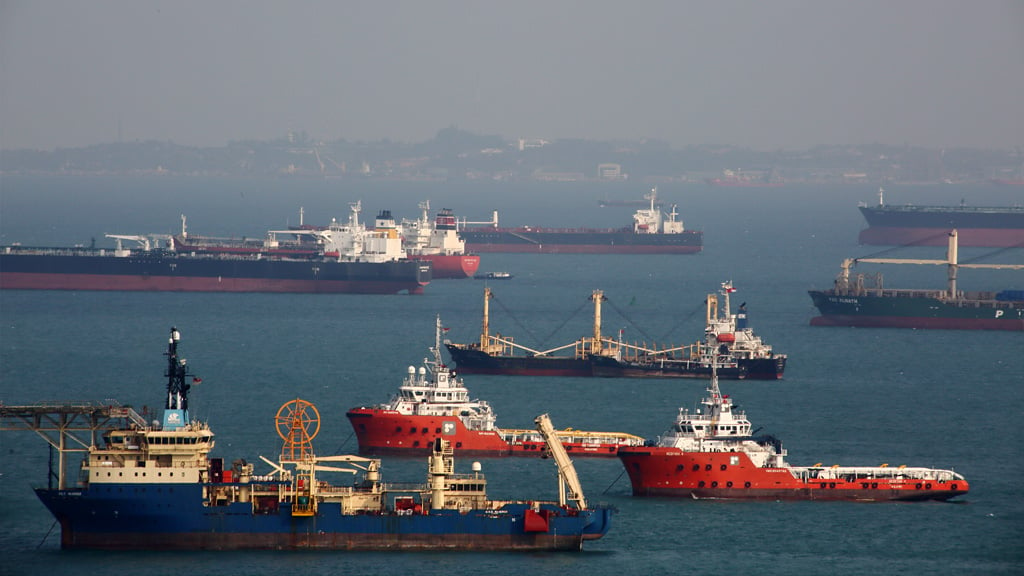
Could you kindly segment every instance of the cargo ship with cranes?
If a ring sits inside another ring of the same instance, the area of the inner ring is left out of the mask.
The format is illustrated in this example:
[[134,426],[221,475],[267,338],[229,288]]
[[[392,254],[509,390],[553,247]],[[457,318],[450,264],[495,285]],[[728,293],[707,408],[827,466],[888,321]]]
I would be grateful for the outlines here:
[[602,335],[602,304],[608,300],[600,290],[595,290],[590,297],[594,307],[593,335],[549,350],[537,350],[517,343],[513,337],[490,333],[489,301],[495,296],[489,287],[484,289],[484,311],[483,326],[479,341],[471,343],[453,343],[446,340],[445,345],[458,371],[462,373],[541,376],[656,378],[709,378],[714,365],[718,365],[719,374],[725,379],[781,379],[784,372],[788,356],[776,352],[758,336],[748,324],[746,302],[733,314],[729,297],[736,291],[731,282],[724,282],[719,294],[709,294],[706,300],[706,320],[703,340],[690,345],[676,346],[630,343],[623,340],[621,332],[617,338]]
[[[536,430],[499,428],[494,410],[487,401],[471,398],[463,380],[441,361],[442,323],[437,317],[434,346],[430,348],[432,359],[425,359],[419,370],[409,365],[408,373],[397,394],[388,403],[352,408],[347,413],[357,439],[360,454],[404,454],[427,453],[437,438],[442,438],[451,444],[455,453],[491,457],[514,456],[547,456],[547,442]],[[642,445],[645,439],[635,435],[616,432],[594,432],[569,429],[554,432],[567,452],[574,456],[615,457],[618,447]]]
[[432,279],[431,263],[408,259],[402,251],[396,230],[369,233],[358,225],[358,202],[348,226],[334,225],[324,230],[300,230],[270,231],[264,241],[251,241],[194,236],[187,234],[184,216],[180,235],[105,235],[117,243],[113,249],[91,247],[55,248],[12,246],[0,247],[0,289],[163,291],[201,292],[249,292],[419,294]]
[[[826,290],[810,290],[809,294],[820,315],[811,319],[812,326],[891,327],[929,329],[967,329],[1024,331],[1024,290],[1020,287],[998,291],[964,291],[957,288],[959,269],[1024,269],[1024,264],[998,264],[960,263],[958,255],[958,229],[946,233],[947,254],[945,259],[854,258],[844,260],[833,288]],[[948,280],[947,289],[897,289],[883,286],[881,273],[867,278],[862,274],[851,275],[852,266],[859,263],[938,265],[946,267]]]
[[778,439],[770,435],[758,435],[743,412],[739,411],[731,398],[721,393],[717,376],[713,373],[707,395],[695,413],[681,407],[671,429],[647,446],[621,448],[618,455],[630,480],[633,495],[709,499],[872,501],[903,501],[946,500],[969,493],[969,484],[962,475],[952,470],[899,466],[848,466],[832,465],[792,466],[785,461],[787,453]]
[[877,245],[899,245],[944,246],[949,231],[954,228],[958,231],[960,245],[968,247],[1024,247],[1024,206],[1009,206],[995,207],[969,206],[964,202],[956,206],[885,205],[884,200],[884,189],[879,187],[877,207],[862,204],[858,207],[869,226],[859,233],[860,244]]
[[[208,424],[192,418],[187,404],[193,377],[178,352],[180,334],[173,328],[168,343],[165,402],[162,420],[150,422],[129,407],[66,405],[0,406],[3,422],[22,422],[23,429],[39,431],[38,418],[48,416],[67,422],[77,416],[91,421],[78,429],[94,438],[79,447],[67,437],[73,427],[62,427],[60,440],[43,435],[60,454],[58,469],[49,471],[50,485],[35,492],[60,525],[62,549],[151,550],[319,549],[340,550],[580,550],[586,541],[604,537],[610,525],[612,509],[588,506],[571,460],[559,442],[546,413],[534,419],[538,432],[547,442],[547,451],[558,467],[559,501],[493,499],[487,496],[487,479],[476,462],[470,473],[456,473],[451,442],[436,437],[429,449],[426,484],[383,482],[381,460],[352,455],[317,456],[311,447],[321,424],[315,405],[298,398],[280,406],[274,421],[283,443],[277,462],[261,456],[263,472],[242,458],[230,462],[212,455],[215,436]],[[84,453],[78,474],[72,476],[64,470],[72,452]],[[337,484],[326,479],[340,476],[353,481]]]
[[676,205],[666,214],[656,205],[657,189],[644,196],[648,201],[648,207],[635,211],[632,227],[614,228],[552,228],[526,226],[512,227],[498,227],[498,211],[493,211],[492,220],[487,222],[460,222],[459,233],[465,240],[467,249],[476,253],[562,253],[585,254],[692,254],[700,252],[703,246],[702,231],[686,229],[679,218]]

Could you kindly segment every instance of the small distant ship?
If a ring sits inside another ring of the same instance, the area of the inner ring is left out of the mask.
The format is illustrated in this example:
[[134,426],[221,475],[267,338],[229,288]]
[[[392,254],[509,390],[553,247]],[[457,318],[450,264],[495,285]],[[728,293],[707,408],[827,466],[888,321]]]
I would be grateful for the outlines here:
[[[352,293],[389,294],[403,292],[419,295],[432,278],[431,264],[405,258],[398,245],[385,234],[364,232],[355,227],[334,227],[325,230],[271,231],[263,241],[221,239],[188,235],[182,218],[182,233],[178,235],[105,235],[116,242],[115,249],[89,247],[55,248],[12,246],[0,247],[0,289],[225,292]],[[125,248],[124,242],[135,243],[137,248]]]
[[729,297],[735,290],[731,282],[724,282],[721,291],[723,307],[719,308],[719,295],[709,294],[706,300],[706,321],[703,341],[676,347],[661,347],[656,344],[630,344],[619,338],[604,337],[601,332],[601,305],[606,299],[602,291],[596,289],[590,298],[594,305],[594,335],[550,350],[536,350],[516,343],[512,337],[490,334],[489,301],[494,296],[490,288],[485,288],[483,329],[479,342],[464,344],[445,341],[446,347],[459,373],[527,376],[616,377],[641,378],[709,378],[715,364],[724,379],[781,379],[784,373],[787,356],[776,352],[748,327],[746,303],[734,315],[731,311]]
[[[311,446],[320,426],[319,411],[310,403],[298,398],[282,405],[274,420],[283,444],[278,462],[260,456],[269,467],[266,474],[258,474],[253,464],[238,458],[226,467],[224,459],[212,457],[214,434],[206,423],[191,419],[188,407],[191,374],[178,354],[179,332],[172,328],[168,351],[166,401],[162,420],[151,423],[129,407],[91,409],[78,405],[0,406],[0,414],[5,421],[32,422],[43,414],[65,422],[69,416],[89,413],[103,417],[98,429],[93,422],[92,446],[87,444],[77,483],[64,472],[66,430],[50,444],[61,451],[60,471],[50,471],[51,486],[35,489],[38,497],[60,524],[62,549],[153,550],[315,549],[344,550],[581,550],[584,541],[602,538],[610,527],[611,508],[588,506],[571,460],[559,442],[546,413],[534,421],[559,471],[559,501],[488,499],[486,479],[475,462],[471,473],[455,473],[452,444],[441,436],[430,441],[426,484],[383,483],[380,460],[351,455],[316,457]],[[350,484],[335,484],[323,479],[335,473],[356,479]]]
[[780,179],[771,171],[756,171],[728,170],[723,171],[723,176],[705,179],[707,183],[713,186],[726,187],[745,187],[768,188],[775,188],[784,186],[785,182]]
[[[946,234],[948,244],[946,260],[872,258],[845,259],[833,288],[828,290],[812,290],[808,292],[820,314],[809,322],[814,326],[892,327],[930,329],[970,329],[1024,331],[1024,289],[1008,289],[1000,291],[962,291],[957,288],[958,272],[960,268],[1024,269],[1024,264],[963,264],[958,261],[958,230],[954,229]],[[875,275],[873,283],[865,281],[865,274],[851,276],[850,269],[857,263],[908,264],[925,264],[946,266],[948,274],[948,286],[946,290],[899,289],[883,287],[881,274]]]
[[803,467],[792,466],[785,461],[786,452],[777,438],[769,435],[758,435],[743,412],[737,411],[732,399],[720,392],[717,375],[713,374],[702,408],[693,413],[681,407],[672,428],[650,446],[621,448],[618,454],[630,479],[633,496],[661,496],[701,499],[900,501],[946,500],[969,493],[969,484],[962,475],[951,470],[901,466],[824,466],[820,464]]
[[512,273],[501,271],[495,271],[493,272],[478,273],[474,275],[474,279],[493,280],[508,280],[514,277]]
[[1015,171],[1006,171],[990,179],[991,183],[1002,186],[1024,186],[1024,162],[1022,162]]
[[682,221],[678,219],[677,205],[673,205],[668,215],[655,205],[657,192],[655,188],[650,194],[644,195],[648,202],[648,208],[637,210],[633,217],[633,227],[596,229],[588,228],[544,228],[525,226],[510,228],[498,228],[498,212],[494,211],[491,222],[461,222],[460,233],[466,242],[467,249],[474,252],[622,254],[692,254],[702,251],[703,236],[701,231],[685,229]]
[[[375,406],[351,408],[347,413],[357,439],[360,454],[405,454],[427,452],[437,438],[442,438],[451,444],[456,453],[483,456],[547,456],[546,440],[534,430],[499,428],[496,423],[496,415],[487,401],[471,399],[462,379],[442,362],[440,348],[443,329],[439,316],[436,321],[435,344],[430,349],[434,359],[425,359],[418,371],[412,365],[397,394],[389,402]],[[645,439],[631,434],[612,432],[593,432],[568,429],[554,432],[567,452],[575,456],[615,457],[618,447],[642,445]]]
[[433,278],[464,278],[473,277],[480,264],[480,255],[467,253],[465,240],[459,236],[456,219],[451,209],[445,208],[440,210],[432,222],[429,217],[430,204],[428,200],[419,204],[422,214],[418,220],[403,220],[399,228],[404,248],[409,257],[416,260],[431,261],[433,268]]
[[944,246],[949,229],[958,229],[960,246],[997,247],[1024,246],[1024,206],[987,207],[967,206],[964,201],[958,206],[924,206],[906,205],[900,206],[884,204],[884,188],[879,188],[877,206],[859,205],[859,209],[869,226],[858,234],[860,243],[871,245],[900,245]]

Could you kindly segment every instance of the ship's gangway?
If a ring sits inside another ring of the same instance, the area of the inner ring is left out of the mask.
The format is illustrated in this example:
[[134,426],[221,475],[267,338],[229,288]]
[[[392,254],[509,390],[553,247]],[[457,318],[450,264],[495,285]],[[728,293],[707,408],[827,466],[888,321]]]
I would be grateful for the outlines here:
[[[44,403],[20,406],[0,404],[0,431],[33,431],[43,438],[57,453],[59,460],[57,479],[59,489],[67,489],[66,467],[70,453],[85,452],[96,445],[98,435],[107,430],[123,429],[133,424],[141,428],[147,425],[145,419],[132,408],[115,402],[111,403],[80,402],[76,403]],[[52,485],[53,475],[52,468],[49,480]]]

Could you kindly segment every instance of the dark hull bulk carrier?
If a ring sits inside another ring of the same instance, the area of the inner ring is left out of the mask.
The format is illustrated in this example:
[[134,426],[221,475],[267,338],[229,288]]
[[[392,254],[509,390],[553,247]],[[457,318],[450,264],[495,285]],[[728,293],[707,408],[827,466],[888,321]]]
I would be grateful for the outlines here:
[[[930,329],[966,329],[1024,331],[1024,289],[1006,289],[999,291],[962,291],[956,286],[959,268],[1024,269],[1024,264],[958,264],[958,229],[946,234],[948,242],[947,258],[943,260],[932,260],[865,258],[845,260],[833,288],[828,290],[812,290],[808,293],[821,314],[810,321],[813,326],[889,327]],[[880,284],[869,285],[864,274],[851,275],[850,268],[856,263],[910,264],[946,265],[949,281],[947,288],[928,290],[883,288]]]
[[0,289],[222,292],[356,293],[390,294],[404,292],[418,295],[431,280],[431,264],[419,261],[401,260],[386,262],[344,262],[326,259],[261,258],[257,256],[181,254],[162,250],[133,250],[121,255],[109,250],[6,247],[0,250]]
[[[497,211],[490,222],[464,223],[458,234],[465,240],[466,249],[475,252],[549,253],[592,254],[693,254],[702,251],[703,237],[701,230],[685,230],[674,205],[667,215],[655,204],[657,196],[656,189],[645,196],[649,203],[647,208],[637,210],[633,217],[633,227],[597,229],[591,228],[542,228],[527,226],[508,228],[498,227]],[[465,224],[486,224],[487,226],[466,227]]]
[[647,378],[711,378],[712,366],[717,366],[719,377],[726,379],[782,379],[788,356],[773,351],[747,324],[747,314],[745,302],[734,315],[730,308],[730,295],[736,291],[731,282],[725,282],[720,294],[709,294],[706,300],[705,340],[689,345],[674,347],[632,343],[601,335],[601,305],[606,299],[601,291],[594,291],[590,299],[594,304],[594,335],[547,351],[531,349],[517,343],[511,337],[489,334],[489,300],[494,296],[489,287],[484,290],[484,329],[477,343],[444,343],[459,373],[523,376],[604,377]]
[[[455,473],[452,443],[438,436],[430,445],[426,483],[382,482],[382,461],[355,455],[316,456],[311,448],[320,426],[320,414],[312,404],[298,398],[282,405],[273,421],[283,442],[279,458],[256,463],[210,456],[216,438],[208,424],[189,417],[188,393],[196,379],[178,354],[179,332],[172,328],[167,354],[165,405],[162,419],[151,422],[129,407],[119,405],[45,404],[26,406],[0,405],[3,422],[22,422],[22,429],[39,432],[38,419],[79,423],[61,428],[59,442],[43,434],[61,454],[57,463],[51,458],[50,487],[36,489],[37,496],[60,524],[61,546],[66,549],[149,550],[317,549],[354,550],[580,550],[585,542],[603,537],[609,528],[612,510],[603,506],[588,507],[573,465],[546,414],[536,417],[537,432],[547,441],[547,452],[555,460],[560,486],[558,501],[488,499],[486,478],[477,463],[471,473]],[[66,472],[70,452],[85,452],[77,475]],[[69,437],[74,429],[92,438],[82,443],[81,437]]]
[[1001,207],[945,206],[884,205],[882,195],[884,191],[880,189],[878,206],[860,206],[859,209],[870,227],[859,234],[859,243],[871,245],[903,245],[944,246],[949,230],[957,228],[960,246],[994,247],[1024,246],[1024,206]]
[[633,233],[631,229],[557,229],[521,227],[517,228],[496,228],[464,229],[461,233],[469,250],[482,253],[621,254],[693,254],[702,251],[702,232],[692,231],[672,236],[641,235]]

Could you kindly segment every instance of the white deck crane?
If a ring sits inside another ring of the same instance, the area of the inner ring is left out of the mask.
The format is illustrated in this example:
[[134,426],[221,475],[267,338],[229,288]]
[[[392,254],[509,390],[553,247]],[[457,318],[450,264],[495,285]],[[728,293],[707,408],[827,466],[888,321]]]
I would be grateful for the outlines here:
[[[549,452],[554,459],[559,471],[559,504],[565,506],[567,499],[574,501],[578,509],[583,510],[587,508],[581,485],[573,464],[557,435],[548,415],[543,413],[534,420],[538,430],[544,438]],[[568,486],[568,497],[565,491]]]

